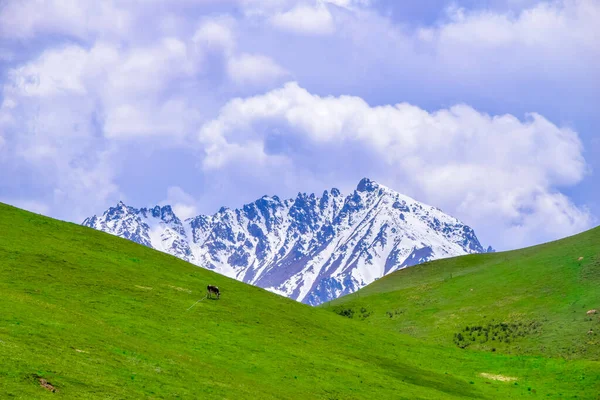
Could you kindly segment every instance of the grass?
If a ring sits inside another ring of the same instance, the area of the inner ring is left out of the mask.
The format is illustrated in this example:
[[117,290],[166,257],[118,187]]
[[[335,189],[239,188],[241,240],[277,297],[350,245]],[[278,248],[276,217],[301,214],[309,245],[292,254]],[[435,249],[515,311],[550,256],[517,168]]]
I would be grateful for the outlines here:
[[[599,363],[581,355],[570,361],[540,350],[528,355],[474,348],[461,349],[441,336],[426,334],[434,311],[423,310],[423,325],[415,318],[410,330],[395,316],[386,321],[384,309],[392,306],[396,285],[391,283],[381,291],[366,290],[374,299],[389,296],[385,302],[372,303],[373,314],[361,321],[357,313],[351,318],[340,316],[324,308],[313,308],[196,267],[168,255],[104,233],[47,218],[0,204],[0,397],[28,399],[46,398],[83,399],[169,398],[280,399],[397,399],[520,398],[534,396],[549,398],[594,398],[599,392]],[[204,299],[187,311],[192,304],[205,295],[206,284],[216,284],[222,291],[221,300]],[[465,275],[478,264],[468,257],[469,266],[461,269]],[[52,393],[39,383],[42,378],[58,390]],[[517,378],[513,381],[501,381],[489,378],[495,375]],[[437,279],[430,275],[422,284],[435,286]],[[590,303],[594,295],[580,292],[580,296]],[[451,308],[438,302],[430,308]],[[587,264],[578,267],[584,274]]]
[[[590,231],[558,241],[521,250],[491,254],[481,254],[435,261],[399,271],[376,281],[356,293],[338,299],[323,306],[333,312],[360,321],[366,325],[401,333],[444,346],[454,346],[469,352],[486,352],[506,355],[543,357],[548,360],[565,360],[565,366],[572,360],[588,361],[597,368],[600,357],[600,314],[588,315],[587,310],[600,309],[600,227]],[[597,371],[593,381],[597,383]]]

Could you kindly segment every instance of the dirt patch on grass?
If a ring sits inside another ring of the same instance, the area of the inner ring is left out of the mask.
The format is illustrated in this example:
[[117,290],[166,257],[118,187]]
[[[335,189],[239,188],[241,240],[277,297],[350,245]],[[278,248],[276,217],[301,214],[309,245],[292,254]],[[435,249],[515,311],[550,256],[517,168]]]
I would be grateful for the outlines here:
[[44,378],[41,377],[37,375],[33,375],[34,378],[36,379],[40,386],[47,390],[51,392],[57,392],[58,390],[56,387]]
[[141,289],[146,290],[150,290],[154,289],[152,287],[148,287],[137,285],[135,285],[135,287]]
[[192,293],[192,291],[188,289],[179,287],[174,287],[176,286],[169,285],[170,288],[180,291],[188,293]]
[[517,381],[516,380],[518,379],[515,377],[511,377],[498,374],[480,373],[480,376],[492,380],[507,382]]

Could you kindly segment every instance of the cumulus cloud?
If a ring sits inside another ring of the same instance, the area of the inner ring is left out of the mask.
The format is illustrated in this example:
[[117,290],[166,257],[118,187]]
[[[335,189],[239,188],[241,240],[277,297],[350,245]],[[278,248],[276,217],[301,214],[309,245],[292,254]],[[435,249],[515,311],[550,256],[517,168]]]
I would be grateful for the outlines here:
[[[318,1],[282,2],[279,3],[277,9],[271,8],[270,13],[269,20],[272,25],[279,30],[291,32],[299,34],[316,35],[328,35],[335,31],[336,22],[334,16],[330,10],[331,6],[347,10],[358,10],[371,4],[369,0],[316,0]],[[269,14],[263,9],[262,14]]]
[[236,44],[235,35],[233,31],[235,23],[233,18],[224,16],[226,17],[206,19],[202,22],[195,32],[192,38],[193,42],[205,49],[214,49],[221,50],[228,54],[231,54],[235,48]]
[[[125,41],[115,37],[85,30],[74,22],[71,26],[54,21],[46,23],[34,13],[25,17],[31,20],[28,28],[17,32],[4,32],[21,41],[45,31],[80,37],[90,42],[62,44],[44,50],[36,57],[8,69],[2,89],[3,101],[0,107],[0,150],[3,156],[0,160],[6,165],[11,165],[21,173],[38,176],[30,185],[29,189],[44,197],[52,215],[79,221],[98,206],[124,196],[117,183],[122,173],[118,170],[132,144],[152,149],[159,143],[161,148],[185,148],[188,144],[189,135],[195,131],[206,113],[213,107],[214,98],[205,95],[222,85],[259,87],[281,78],[287,72],[267,56],[237,50],[234,19],[227,16],[204,17],[193,30],[182,36],[170,36],[158,31],[150,32],[157,37],[150,42],[134,36]],[[214,53],[222,54],[225,82],[212,81]],[[26,2],[0,9],[0,19],[6,19],[19,10],[26,12],[32,3]],[[133,22],[140,18],[124,3],[123,10]],[[77,17],[82,10],[76,7],[63,18]]]
[[[340,182],[349,182],[362,174],[370,176],[419,199],[436,205],[472,223],[485,239],[502,248],[554,238],[558,235],[577,232],[589,226],[591,222],[589,214],[572,203],[558,188],[578,183],[587,171],[581,143],[576,132],[555,125],[540,115],[534,113],[521,120],[511,115],[490,116],[464,104],[432,112],[405,103],[373,107],[360,98],[351,96],[321,97],[310,93],[295,83],[288,83],[282,88],[257,96],[233,100],[223,107],[218,118],[204,125],[199,135],[207,150],[202,164],[209,170],[227,169],[233,163],[232,171],[248,168],[262,168],[265,174],[284,176],[286,168],[308,175],[326,171]],[[335,170],[327,170],[332,165],[329,156],[335,160]],[[285,143],[293,143],[292,149]]]
[[[367,98],[373,92],[384,94],[389,102],[398,93],[414,102],[432,103],[431,98],[436,98],[441,103],[450,104],[462,101],[470,103],[479,102],[487,106],[501,103],[521,110],[540,110],[546,113],[568,110],[570,115],[591,114],[590,99],[597,101],[600,90],[600,80],[594,79],[600,66],[600,48],[594,39],[600,35],[600,27],[596,22],[600,16],[600,3],[594,0],[562,0],[494,10],[483,7],[468,9],[458,7],[450,8],[434,24],[400,23],[378,13],[372,8],[358,8],[350,12],[332,12],[334,5],[327,6],[333,16],[335,30],[324,40],[311,42],[310,49],[297,39],[293,45],[280,50],[280,58],[292,59],[296,64],[292,71],[294,78],[308,86],[320,84],[331,88],[338,93],[355,93]],[[570,99],[559,104],[552,96]]]
[[[402,35],[414,48],[422,50],[415,53],[424,69],[435,75],[438,85],[457,87],[451,82],[462,82],[461,89],[472,92],[482,92],[479,83],[485,82],[487,90],[495,92],[514,102],[534,102],[544,104],[551,102],[539,101],[538,94],[546,92],[550,95],[572,96],[566,107],[570,107],[574,112],[585,109],[589,98],[600,89],[600,80],[592,78],[600,66],[600,49],[595,38],[600,35],[600,26],[596,23],[600,17],[600,3],[594,0],[561,0],[563,1],[542,2],[514,11],[495,12],[488,10],[466,10],[462,8],[450,8],[442,24],[420,27],[411,35]],[[574,86],[580,94],[572,97]]]
[[196,199],[181,188],[177,186],[172,186],[167,189],[167,199],[161,202],[163,204],[172,206],[175,213],[180,219],[184,220],[198,215],[197,203]]
[[[507,12],[501,13],[486,11],[469,12],[461,8],[450,8],[447,15],[448,21],[436,27],[423,27],[418,32],[418,37],[425,42],[432,42],[441,58],[448,61],[464,57],[468,58],[468,65],[475,66],[482,63],[503,61],[502,65],[508,65],[510,60],[502,60],[507,55],[520,53],[530,60],[538,59],[547,63],[546,67],[551,70],[566,62],[570,62],[570,57],[582,57],[590,60],[600,55],[600,50],[595,39],[599,31],[596,21],[600,18],[600,4],[592,0],[565,0],[554,2],[541,2],[531,7],[523,9],[516,13]],[[487,54],[490,58],[478,57],[483,53]]]
[[0,38],[7,38],[28,39],[37,35],[49,33],[55,33],[84,38],[95,35],[124,35],[131,26],[131,19],[128,13],[112,1],[92,2],[83,2],[75,0],[23,0],[6,2],[0,10]]
[[0,108],[0,130],[5,141],[3,163],[19,169],[20,174],[36,177],[23,182],[39,197],[43,198],[54,216],[80,221],[95,208],[122,196],[117,183],[118,167],[122,157],[114,140],[133,140],[138,137],[161,136],[172,139],[167,144],[185,140],[198,113],[192,108],[185,94],[165,95],[165,91],[172,80],[192,79],[195,69],[193,54],[188,54],[186,45],[175,39],[166,38],[153,46],[124,49],[109,43],[100,42],[90,48],[77,45],[70,45],[44,51],[38,58],[8,71],[8,78],[3,87],[4,102]]
[[457,42],[469,42],[474,46],[489,47],[494,48],[518,43],[531,46],[540,45],[544,47],[553,47],[552,40],[564,43],[575,40],[580,41],[580,45],[590,48],[595,47],[595,40],[586,34],[594,27],[592,22],[598,18],[600,11],[596,3],[588,0],[579,0],[575,1],[540,2],[534,6],[522,9],[517,13],[498,13],[487,11],[481,11],[469,12],[462,8],[448,8],[448,21],[438,27],[429,29],[438,37],[442,43]]
[[[87,92],[81,80],[83,70],[85,67],[85,50],[77,46],[68,46],[58,51],[52,51],[44,52],[40,57],[37,62],[27,64],[9,71],[9,86],[5,88],[5,95],[20,94],[26,97],[46,97],[69,92],[81,95]],[[66,68],[70,73],[65,73]]]
[[258,85],[271,83],[287,75],[287,71],[281,67],[267,56],[247,54],[243,53],[238,56],[233,56],[228,60],[227,69],[229,75],[234,82],[241,85]]
[[231,17],[222,16],[220,17],[207,19],[202,22],[195,32],[192,39],[197,48],[202,52],[220,54],[222,58],[222,66],[232,83],[242,87],[251,86],[258,87],[276,82],[289,73],[271,58],[264,55],[238,51],[235,31],[236,27],[235,21]]
[[302,4],[298,5],[290,10],[275,14],[271,19],[271,23],[276,27],[280,29],[298,33],[315,34],[328,34],[334,32],[334,24],[332,16],[325,4],[321,3],[313,6]]
[[[166,38],[154,46],[133,48],[125,51],[106,43],[99,43],[89,49],[75,45],[46,51],[36,60],[9,71],[9,81],[5,85],[4,92],[8,99],[25,104],[36,99],[49,99],[58,97],[64,100],[80,101],[83,96],[85,102],[101,106],[105,135],[109,137],[129,137],[139,135],[158,135],[181,136],[186,134],[185,125],[196,113],[186,102],[185,96],[179,94],[174,97],[160,96],[173,80],[193,79],[196,69],[196,61],[193,53],[189,53],[186,44],[176,39]],[[97,110],[90,109],[87,113],[88,117]]]
[[[117,189],[113,182],[115,163],[110,161],[110,147],[101,136],[96,135],[95,106],[94,98],[88,98],[86,89],[73,80],[59,80],[47,83],[45,78],[52,77],[54,73],[50,67],[45,77],[29,75],[36,69],[33,65],[11,72],[12,79],[4,88],[5,100],[0,108],[0,129],[5,141],[0,159],[0,168],[13,178],[3,182],[0,186],[18,184],[17,193],[26,188],[36,193],[36,202],[44,202],[47,211],[53,205],[68,205],[68,209],[63,209],[55,216],[81,218],[85,213],[86,207],[102,204],[104,200],[117,193]],[[18,196],[18,204],[30,204]],[[21,71],[27,79],[22,79]]]

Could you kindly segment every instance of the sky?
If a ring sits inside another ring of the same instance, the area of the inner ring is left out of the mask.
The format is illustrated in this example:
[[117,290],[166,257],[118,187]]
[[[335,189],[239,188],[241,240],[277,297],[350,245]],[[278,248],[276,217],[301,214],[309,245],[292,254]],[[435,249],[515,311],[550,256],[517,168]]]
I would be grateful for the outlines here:
[[399,1],[391,0],[89,0],[0,0],[0,202],[76,223],[121,201],[136,207],[170,203],[181,218],[216,212],[221,206],[239,207],[264,195],[294,197],[298,192],[317,193],[335,187],[349,194],[364,176],[457,217],[474,228],[482,244],[501,250],[519,248],[575,234],[599,224],[600,112],[600,0],[458,0]]

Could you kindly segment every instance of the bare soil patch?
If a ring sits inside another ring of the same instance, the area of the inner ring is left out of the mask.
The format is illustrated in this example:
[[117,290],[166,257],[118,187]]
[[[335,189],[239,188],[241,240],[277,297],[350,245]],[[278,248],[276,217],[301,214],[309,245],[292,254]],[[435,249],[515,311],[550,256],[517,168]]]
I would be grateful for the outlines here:
[[499,381],[507,382],[516,381],[517,379],[518,378],[514,377],[505,376],[498,374],[480,373],[481,376],[488,379]]
[[58,389],[52,384],[44,378],[40,377],[41,376],[34,375],[35,379],[37,380],[41,387],[53,393],[58,391]]
[[179,287],[174,287],[176,286],[169,285],[170,288],[180,291],[188,293],[192,293],[192,291],[188,289]]

